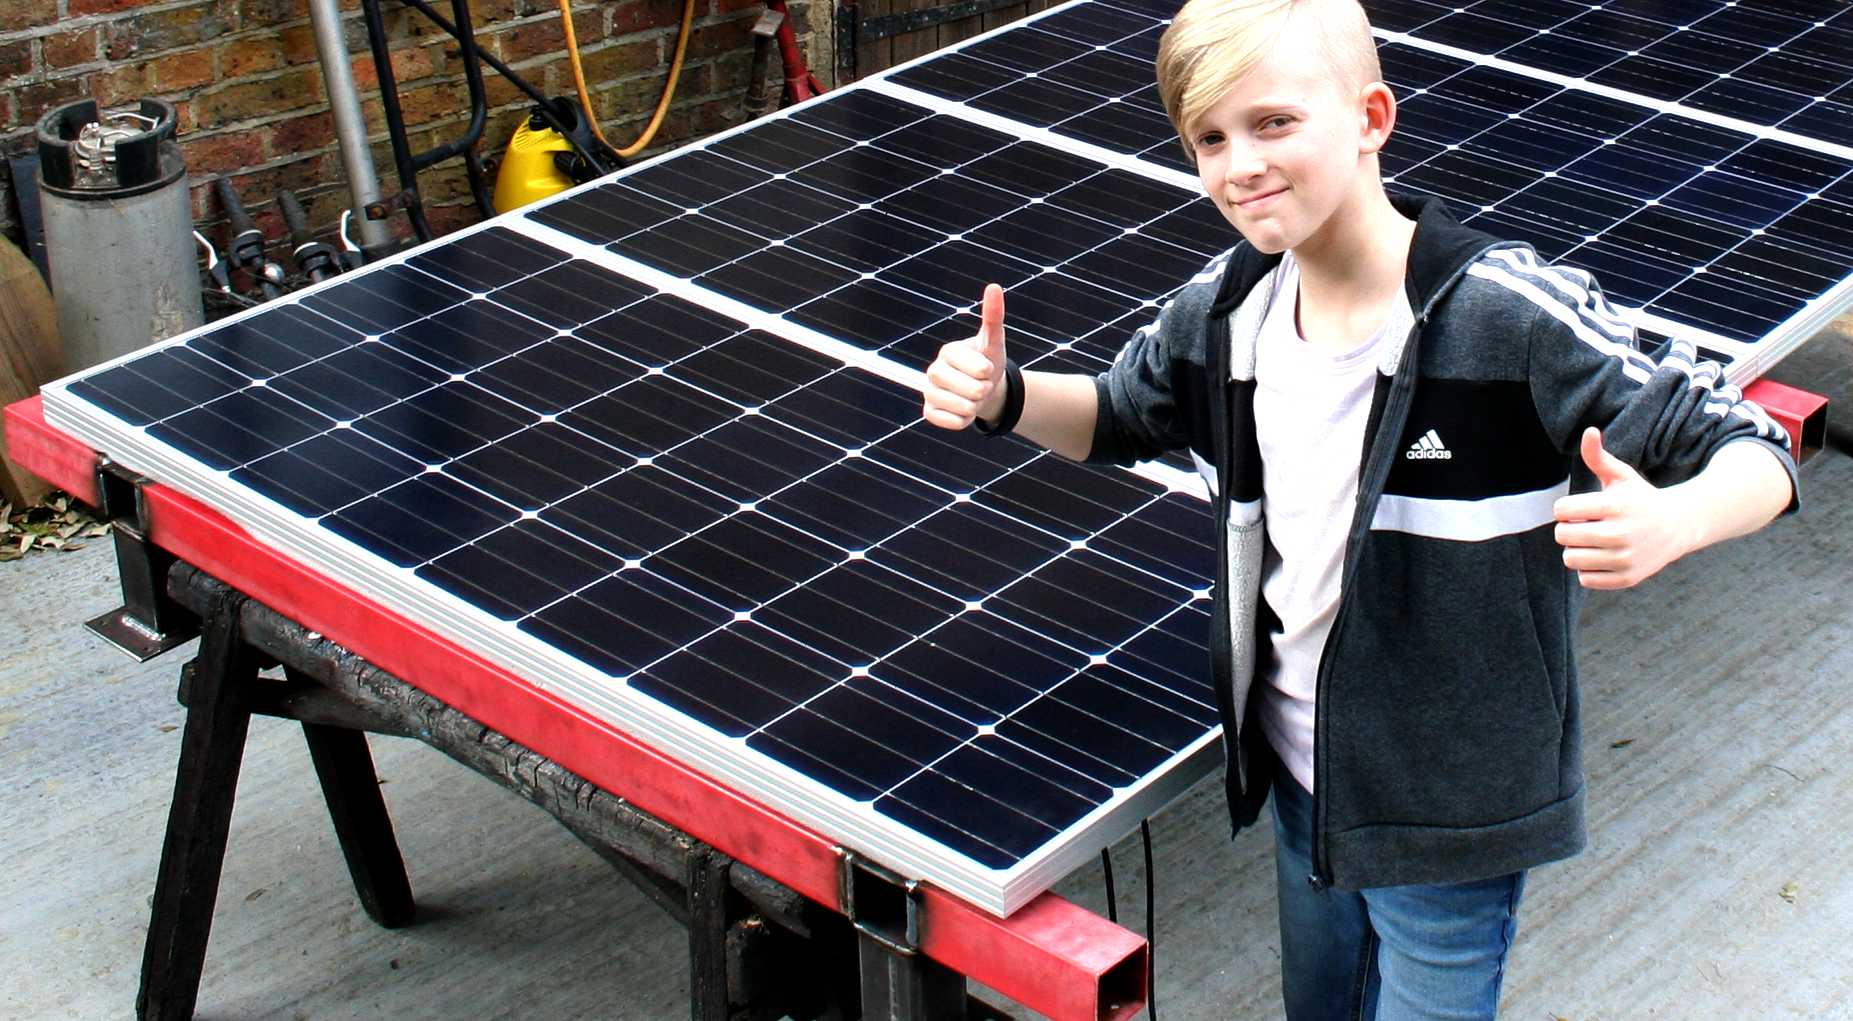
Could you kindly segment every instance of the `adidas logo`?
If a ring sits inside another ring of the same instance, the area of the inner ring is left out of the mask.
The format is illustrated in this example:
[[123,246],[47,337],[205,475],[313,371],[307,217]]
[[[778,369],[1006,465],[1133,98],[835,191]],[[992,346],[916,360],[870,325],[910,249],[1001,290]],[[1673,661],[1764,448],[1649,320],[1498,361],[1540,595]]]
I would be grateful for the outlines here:
[[1406,452],[1405,459],[1416,460],[1447,460],[1452,458],[1452,452],[1445,447],[1435,430],[1430,429]]

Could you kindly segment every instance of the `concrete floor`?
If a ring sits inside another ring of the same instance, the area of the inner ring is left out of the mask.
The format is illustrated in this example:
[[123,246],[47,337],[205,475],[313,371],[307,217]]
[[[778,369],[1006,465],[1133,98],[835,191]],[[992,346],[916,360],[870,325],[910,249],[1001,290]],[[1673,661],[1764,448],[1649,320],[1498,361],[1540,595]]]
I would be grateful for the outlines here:
[[[1853,804],[1853,769],[1839,759],[1853,743],[1853,634],[1845,601],[1853,590],[1853,459],[1829,452],[1805,473],[1807,510],[1764,533],[1689,559],[1638,591],[1594,597],[1581,638],[1592,846],[1583,856],[1533,873],[1501,1015],[1521,1021],[1608,1021],[1644,1017],[1853,1018],[1853,853],[1842,816]],[[199,1007],[200,1018],[686,1018],[683,932],[543,813],[416,742],[378,738],[372,743],[423,921],[398,933],[375,929],[356,905],[297,729],[261,717],[252,727]],[[130,1013],[183,715],[172,694],[185,649],[139,667],[87,636],[80,621],[117,604],[109,545],[0,565],[0,690],[0,1018],[118,1018]],[[1156,817],[1158,1004],[1165,1019],[1279,1017],[1270,836],[1258,831],[1227,843],[1217,784],[1202,784]],[[1123,922],[1142,930],[1144,877],[1136,837],[1115,849]],[[1057,889],[1104,912],[1098,869],[1086,868]],[[1845,344],[1828,351],[1845,386]]]

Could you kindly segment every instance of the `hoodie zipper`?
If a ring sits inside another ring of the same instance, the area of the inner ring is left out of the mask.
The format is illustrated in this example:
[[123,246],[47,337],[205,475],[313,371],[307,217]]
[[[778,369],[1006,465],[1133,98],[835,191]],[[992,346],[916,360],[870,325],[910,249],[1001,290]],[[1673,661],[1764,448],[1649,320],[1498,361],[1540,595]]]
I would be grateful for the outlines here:
[[[1373,506],[1394,461],[1394,444],[1389,457],[1376,457],[1359,481],[1359,495],[1347,544],[1345,565],[1342,574],[1339,606],[1323,646],[1315,681],[1315,720],[1313,820],[1310,849],[1313,871],[1307,878],[1313,889],[1322,891],[1331,885],[1331,871],[1321,836],[1325,828],[1321,759],[1327,744],[1327,731],[1330,717],[1325,695],[1329,687],[1330,657],[1345,622],[1350,601],[1345,597],[1351,590],[1363,531],[1367,530],[1366,509]],[[1376,434],[1381,438],[1392,428],[1400,435],[1414,387],[1412,374],[1417,341],[1427,321],[1427,308],[1413,323],[1404,346],[1410,365],[1398,367]],[[1390,442],[1379,438],[1378,443]]]
[[[1378,439],[1389,446],[1388,453],[1366,466],[1366,474],[1360,478],[1358,503],[1347,542],[1339,607],[1322,649],[1320,665],[1315,678],[1315,723],[1313,821],[1310,850],[1313,872],[1306,878],[1315,891],[1331,886],[1331,869],[1322,835],[1325,829],[1325,803],[1321,763],[1325,754],[1330,717],[1326,694],[1329,685],[1330,655],[1346,622],[1361,541],[1370,524],[1367,515],[1372,512],[1394,462],[1395,443]],[[1431,294],[1416,317],[1404,344],[1404,365],[1400,365],[1375,436],[1380,438],[1391,430],[1400,435],[1412,397],[1419,339],[1437,303],[1449,293],[1471,266],[1500,244],[1487,246],[1461,262],[1439,288]]]

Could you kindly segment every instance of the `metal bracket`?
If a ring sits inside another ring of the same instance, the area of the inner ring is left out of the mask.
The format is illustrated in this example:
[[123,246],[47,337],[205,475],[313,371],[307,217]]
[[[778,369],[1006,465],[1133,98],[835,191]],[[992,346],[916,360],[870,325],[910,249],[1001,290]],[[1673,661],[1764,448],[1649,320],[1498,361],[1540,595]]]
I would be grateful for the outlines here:
[[384,220],[401,210],[421,207],[420,197],[414,189],[406,188],[398,192],[367,204],[362,211],[368,220]]
[[923,901],[919,881],[906,878],[888,868],[878,865],[843,847],[836,845],[840,909],[857,931],[903,957],[919,954],[921,908]]
[[171,599],[166,591],[166,577],[176,557],[147,540],[147,508],[143,487],[147,480],[102,457],[96,473],[101,515],[111,523],[124,605],[86,622],[86,628],[139,662],[145,662],[199,635],[200,625],[198,617]]

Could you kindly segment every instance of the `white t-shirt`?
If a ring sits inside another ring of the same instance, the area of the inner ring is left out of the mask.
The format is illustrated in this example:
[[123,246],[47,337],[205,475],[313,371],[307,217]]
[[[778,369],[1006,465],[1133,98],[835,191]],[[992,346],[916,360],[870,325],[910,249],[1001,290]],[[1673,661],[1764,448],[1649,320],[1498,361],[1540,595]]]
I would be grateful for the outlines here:
[[1283,256],[1276,296],[1260,328],[1256,353],[1255,421],[1264,474],[1263,505],[1268,540],[1263,560],[1262,595],[1281,622],[1261,670],[1259,721],[1268,740],[1288,770],[1308,791],[1312,790],[1316,675],[1339,602],[1345,542],[1355,507],[1364,437],[1383,330],[1356,348],[1338,352],[1304,342],[1296,324],[1300,271],[1291,253]]

